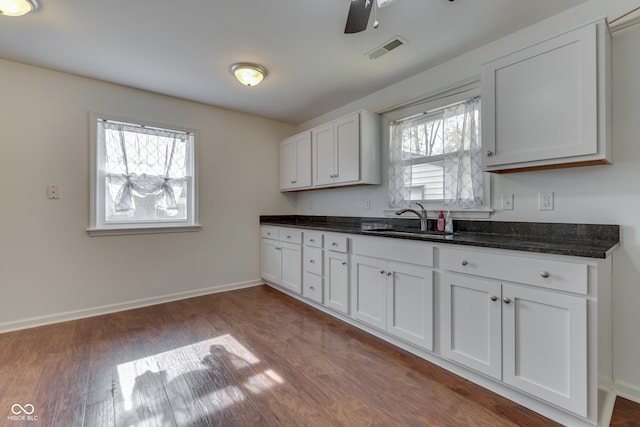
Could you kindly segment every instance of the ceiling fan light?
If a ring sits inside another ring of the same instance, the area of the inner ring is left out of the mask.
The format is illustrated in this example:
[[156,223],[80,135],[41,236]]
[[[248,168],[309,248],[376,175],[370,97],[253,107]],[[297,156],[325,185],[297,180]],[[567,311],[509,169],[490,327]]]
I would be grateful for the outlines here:
[[258,85],[264,78],[267,74],[267,70],[263,67],[257,64],[247,63],[236,63],[231,66],[231,70],[234,75],[239,82],[244,85],[250,87]]
[[39,4],[37,0],[0,0],[0,15],[16,17],[14,16],[21,16],[33,11],[37,10],[39,8]]
[[376,0],[377,4],[377,7],[380,8],[385,7],[395,2],[397,0]]

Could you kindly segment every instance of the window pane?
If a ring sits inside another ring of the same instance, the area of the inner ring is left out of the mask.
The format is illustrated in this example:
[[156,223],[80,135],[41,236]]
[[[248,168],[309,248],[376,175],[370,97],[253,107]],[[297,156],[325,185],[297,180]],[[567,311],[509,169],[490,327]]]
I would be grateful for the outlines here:
[[403,130],[403,151],[408,155],[413,158],[443,155],[444,141],[444,129],[442,115],[438,114],[436,117],[430,116],[428,120],[417,121],[415,125]]
[[164,222],[192,221],[191,206],[193,206],[193,147],[194,139],[192,134],[125,123],[99,120],[99,134],[98,143],[103,154],[100,168],[100,178],[103,183],[104,223]]
[[444,180],[443,167],[443,161],[438,162],[418,164],[411,166],[411,193],[410,200],[420,200],[437,201],[443,199]]

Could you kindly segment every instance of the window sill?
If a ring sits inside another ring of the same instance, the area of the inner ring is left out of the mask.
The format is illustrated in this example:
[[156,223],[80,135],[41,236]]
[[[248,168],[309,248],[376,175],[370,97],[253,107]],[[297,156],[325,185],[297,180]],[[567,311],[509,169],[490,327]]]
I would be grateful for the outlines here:
[[[489,219],[492,213],[493,213],[493,209],[487,208],[480,208],[476,209],[459,209],[455,210],[451,209],[449,211],[453,220],[468,219]],[[446,211],[448,209],[434,209],[428,208],[427,210],[429,219],[436,218],[440,210]],[[400,209],[384,209],[384,215],[391,217],[396,217],[395,212]],[[410,214],[405,214],[408,218]]]
[[90,237],[95,237],[103,236],[124,235],[155,234],[168,233],[194,232],[198,231],[203,227],[199,224],[194,225],[166,226],[148,226],[126,227],[96,228],[88,228],[87,231]]

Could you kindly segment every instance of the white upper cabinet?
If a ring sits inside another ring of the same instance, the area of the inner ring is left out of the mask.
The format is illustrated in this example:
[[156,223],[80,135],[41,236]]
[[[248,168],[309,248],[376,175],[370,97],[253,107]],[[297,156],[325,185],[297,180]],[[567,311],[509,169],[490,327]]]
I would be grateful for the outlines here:
[[322,125],[311,130],[312,140],[313,187],[329,187],[349,185],[372,184],[381,184],[381,164],[380,121],[378,115],[365,111],[360,111]]
[[606,22],[598,21],[484,64],[482,72],[482,135],[485,170],[499,172],[553,168],[611,163],[610,134],[610,36]]
[[311,132],[307,131],[293,136],[283,140],[280,144],[280,191],[286,191],[298,190],[311,187]]

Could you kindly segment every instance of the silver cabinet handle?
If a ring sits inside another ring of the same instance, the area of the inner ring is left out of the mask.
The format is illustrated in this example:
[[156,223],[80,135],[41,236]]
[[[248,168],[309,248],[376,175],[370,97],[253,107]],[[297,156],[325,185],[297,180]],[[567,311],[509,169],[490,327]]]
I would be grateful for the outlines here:
[[314,264],[315,264],[315,260],[311,259],[310,258],[309,263]]
[[391,272],[387,272],[387,276],[392,276],[393,273]]
[[316,241],[312,238],[308,240],[312,243]]
[[469,263],[467,261],[463,259],[461,262],[462,267],[463,266],[465,266]]
[[334,246],[338,246],[339,245],[335,242],[333,242],[332,241],[331,246],[336,247]]
[[511,299],[506,297],[504,299],[503,297],[503,301],[506,305],[507,304],[511,303]]
[[490,295],[490,300],[494,302],[497,301],[498,297],[493,295],[491,297]]
[[316,289],[312,286],[311,286],[308,288],[312,291],[313,291]]
[[275,247],[276,250],[280,250],[283,248],[279,247]]
[[546,278],[550,277],[550,274],[549,273],[545,271],[542,271],[539,273],[541,277],[546,279]]
[[486,154],[486,155],[490,157],[491,156],[493,155],[493,152],[489,150],[488,150]]
[[381,274],[385,274],[385,271],[383,270],[379,270],[380,275]]
[[294,180],[290,181],[291,184],[293,184],[297,183],[297,180]]
[[345,262],[344,260],[342,263],[343,266],[346,266],[347,264],[346,260]]

